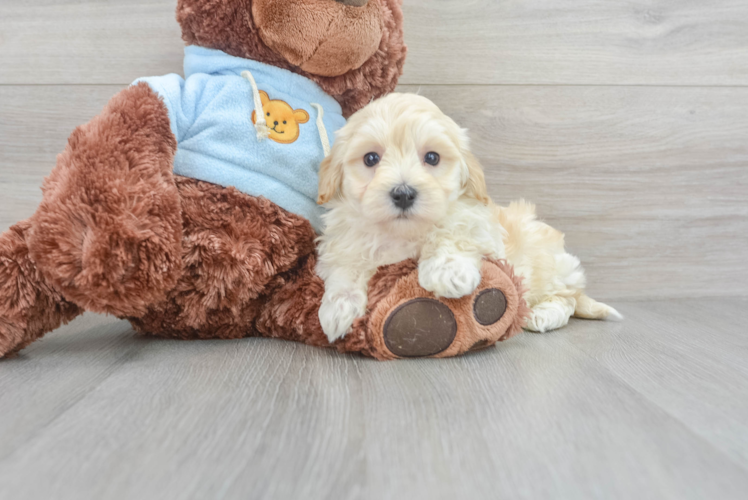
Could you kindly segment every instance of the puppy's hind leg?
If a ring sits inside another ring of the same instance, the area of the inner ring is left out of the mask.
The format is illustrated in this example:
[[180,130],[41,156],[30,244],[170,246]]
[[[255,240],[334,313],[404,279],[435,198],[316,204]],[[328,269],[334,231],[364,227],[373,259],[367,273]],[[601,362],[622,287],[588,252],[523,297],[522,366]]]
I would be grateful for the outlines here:
[[555,296],[536,305],[531,308],[531,315],[527,322],[525,328],[533,332],[542,333],[553,330],[558,329],[567,325],[570,318],[575,313],[575,299],[570,297],[561,297]]
[[623,316],[614,308],[591,298],[584,293],[580,293],[576,298],[576,302],[574,316],[578,318],[614,321],[619,321],[623,320]]

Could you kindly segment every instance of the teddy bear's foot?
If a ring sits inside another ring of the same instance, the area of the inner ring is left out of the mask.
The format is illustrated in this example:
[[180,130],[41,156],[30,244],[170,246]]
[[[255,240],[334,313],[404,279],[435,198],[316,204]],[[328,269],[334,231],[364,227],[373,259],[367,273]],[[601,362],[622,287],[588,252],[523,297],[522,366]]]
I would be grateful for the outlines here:
[[29,228],[28,222],[21,222],[0,235],[0,358],[10,357],[35,340],[64,323],[71,320],[83,311],[77,306],[66,301],[44,280],[29,256],[24,234]]
[[[423,357],[434,356],[445,351],[454,343],[458,329],[457,319],[449,306],[435,299],[420,296],[399,306],[387,317],[382,332],[386,347],[397,357]],[[507,300],[503,292],[497,288],[485,288],[472,296],[472,314],[475,321],[483,327],[491,327],[503,318],[507,310]],[[477,350],[493,345],[489,338],[482,338],[472,345],[469,350]]]
[[437,299],[418,285],[417,269],[414,263],[403,263],[381,269],[370,283],[370,313],[364,318],[357,320],[350,338],[342,340],[346,351],[360,342],[361,351],[379,359],[387,359],[421,357],[450,357],[491,346],[497,342],[505,340],[520,331],[529,312],[523,299],[520,280],[514,276],[512,268],[503,262],[484,261],[481,282],[474,294],[458,299]]

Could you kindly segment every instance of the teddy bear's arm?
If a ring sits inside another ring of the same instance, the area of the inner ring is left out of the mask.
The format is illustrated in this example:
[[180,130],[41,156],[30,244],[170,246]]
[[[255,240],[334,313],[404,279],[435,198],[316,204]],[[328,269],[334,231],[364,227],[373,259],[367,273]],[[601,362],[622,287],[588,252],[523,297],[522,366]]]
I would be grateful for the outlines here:
[[137,316],[144,313],[148,305],[163,298],[164,294],[173,287],[181,270],[181,249],[182,227],[180,199],[172,171],[172,164],[177,144],[171,130],[166,106],[146,83],[140,83],[124,90],[112,98],[100,115],[74,131],[50,176],[45,180],[43,201],[31,221],[31,231],[27,239],[31,257],[43,274],[67,299],[88,310],[123,316]]

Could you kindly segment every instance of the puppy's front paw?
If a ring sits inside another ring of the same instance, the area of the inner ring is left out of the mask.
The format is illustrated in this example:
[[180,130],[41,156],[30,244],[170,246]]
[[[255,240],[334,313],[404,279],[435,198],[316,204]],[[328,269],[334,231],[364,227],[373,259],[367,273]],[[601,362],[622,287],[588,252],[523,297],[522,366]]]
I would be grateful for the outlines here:
[[460,298],[474,292],[480,283],[481,279],[480,269],[472,259],[458,255],[432,257],[419,263],[419,282],[422,288],[433,293],[438,297],[453,298]]
[[364,315],[366,311],[367,301],[367,297],[364,292],[357,290],[346,290],[333,293],[326,293],[323,297],[319,312],[319,317],[322,328],[328,339],[331,343],[338,339],[343,337],[350,329],[355,319]]

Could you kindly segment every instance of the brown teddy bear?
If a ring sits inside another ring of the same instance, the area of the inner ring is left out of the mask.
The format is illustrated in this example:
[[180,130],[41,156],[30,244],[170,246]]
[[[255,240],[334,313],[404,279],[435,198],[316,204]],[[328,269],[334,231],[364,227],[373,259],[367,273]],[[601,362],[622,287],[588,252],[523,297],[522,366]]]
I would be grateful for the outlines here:
[[[178,0],[177,15],[185,42],[185,78],[175,75],[140,80],[111,99],[101,115],[75,130],[43,188],[43,200],[35,214],[0,236],[0,356],[8,356],[87,310],[128,319],[139,332],[178,339],[272,337],[329,347],[317,318],[325,284],[315,275],[315,240],[321,209],[316,205],[317,169],[344,118],[395,87],[405,61],[400,0]],[[418,286],[416,263],[405,262],[382,268],[370,282],[369,310],[335,346],[342,352],[358,352],[380,359],[423,356],[446,357],[491,345],[520,331],[526,312],[519,281],[505,263],[485,261],[481,286],[472,296],[457,300],[439,300]]]

